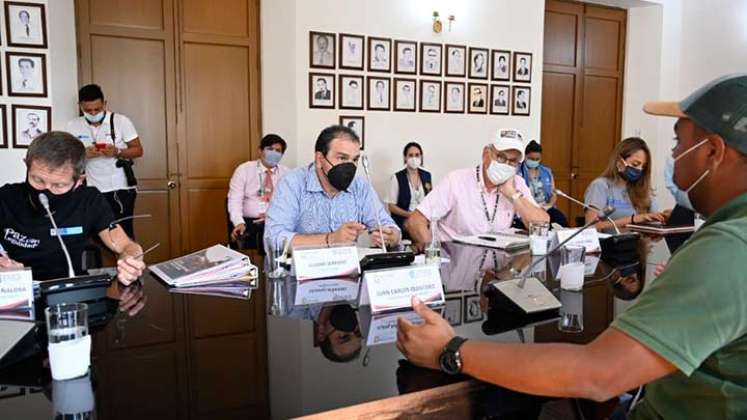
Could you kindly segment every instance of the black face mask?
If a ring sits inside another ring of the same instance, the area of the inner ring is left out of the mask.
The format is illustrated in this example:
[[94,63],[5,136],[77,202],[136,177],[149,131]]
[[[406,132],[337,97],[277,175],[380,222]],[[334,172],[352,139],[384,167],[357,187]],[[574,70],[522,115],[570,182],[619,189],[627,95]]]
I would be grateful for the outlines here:
[[27,177],[25,184],[27,192],[28,198],[33,208],[44,215],[46,212],[38,197],[40,193],[45,194],[48,199],[50,210],[53,211],[59,209],[69,202],[75,190],[75,185],[68,191],[62,194],[55,194],[46,189],[42,190],[39,190],[33,187],[29,182]]
[[342,305],[338,305],[333,307],[330,314],[330,324],[337,330],[345,332],[354,332],[358,326],[358,321],[354,309],[349,305],[344,304]]
[[[358,167],[353,162],[340,163],[342,164],[335,165],[328,171],[326,175],[331,185],[339,191],[347,190],[354,178]],[[325,160],[331,164],[331,163],[325,156]]]

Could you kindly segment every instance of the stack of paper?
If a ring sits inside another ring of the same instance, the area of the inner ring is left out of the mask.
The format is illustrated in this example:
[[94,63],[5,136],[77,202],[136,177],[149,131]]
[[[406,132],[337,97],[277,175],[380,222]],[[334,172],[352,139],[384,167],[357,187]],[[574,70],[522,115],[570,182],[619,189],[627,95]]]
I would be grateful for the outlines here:
[[204,286],[198,286],[174,288],[168,290],[173,293],[223,297],[250,300],[251,292],[255,287],[250,283],[243,281],[233,281],[226,283],[222,283],[214,285]]
[[483,247],[495,248],[504,250],[508,252],[513,252],[524,249],[529,248],[529,240],[528,236],[509,232],[506,232],[466,236],[455,236],[453,241],[470,245],[475,245]]
[[244,283],[248,286],[255,284],[258,276],[258,268],[251,263],[248,256],[221,245],[215,245],[209,248],[181,257],[151,266],[150,270],[170,286],[179,287],[211,286],[224,283]]

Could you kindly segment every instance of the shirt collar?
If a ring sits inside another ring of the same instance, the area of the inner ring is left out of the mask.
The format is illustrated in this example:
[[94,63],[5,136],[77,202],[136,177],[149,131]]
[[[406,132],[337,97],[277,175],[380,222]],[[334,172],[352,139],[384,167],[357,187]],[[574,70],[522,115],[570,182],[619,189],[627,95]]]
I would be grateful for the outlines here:
[[319,180],[314,163],[310,163],[307,168],[306,185],[306,190],[309,192],[325,192]]
[[712,215],[708,218],[703,227],[720,222],[741,217],[747,216],[747,193],[744,193],[736,197],[720,208]]
[[271,172],[276,173],[278,168],[278,164],[274,167],[269,167],[265,165],[261,159],[259,159],[257,160],[259,167],[263,173],[267,171],[269,169]]

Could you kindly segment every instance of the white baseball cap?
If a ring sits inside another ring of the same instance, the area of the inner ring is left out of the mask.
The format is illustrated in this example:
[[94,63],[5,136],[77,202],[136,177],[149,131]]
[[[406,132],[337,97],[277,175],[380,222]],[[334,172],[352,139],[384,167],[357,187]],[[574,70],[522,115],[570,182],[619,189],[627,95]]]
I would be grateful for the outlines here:
[[497,151],[516,150],[520,152],[520,160],[523,160],[524,148],[524,144],[523,137],[520,131],[510,128],[503,128],[498,130],[493,140],[492,145]]

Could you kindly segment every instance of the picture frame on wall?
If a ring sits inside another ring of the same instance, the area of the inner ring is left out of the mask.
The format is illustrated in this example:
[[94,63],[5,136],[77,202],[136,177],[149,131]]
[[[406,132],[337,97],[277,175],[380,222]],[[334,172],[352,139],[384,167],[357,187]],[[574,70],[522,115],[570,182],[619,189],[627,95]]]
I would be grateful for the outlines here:
[[456,297],[454,298],[446,298],[445,303],[443,317],[448,321],[451,326],[458,326],[462,324],[462,304],[463,300],[462,297]]
[[46,9],[46,4],[7,1],[5,4],[5,16],[6,36],[7,42],[9,47],[34,48],[41,48],[46,49],[48,46],[47,38]]
[[384,38],[368,37],[368,71],[375,72],[391,72],[391,57],[392,53],[391,49],[392,41],[388,38]]
[[418,55],[418,43],[413,41],[409,41],[395,40],[395,73],[400,74],[409,74],[414,75],[417,73]]
[[467,48],[464,46],[446,44],[446,64],[445,77],[466,77],[466,63],[465,59],[467,52]]
[[312,68],[335,69],[335,62],[336,36],[334,33],[310,31],[309,34],[309,66]]
[[354,131],[359,137],[361,144],[361,150],[365,150],[365,120],[364,116],[340,115],[339,118],[339,125],[347,127]]
[[527,86],[513,86],[512,105],[512,115],[519,116],[529,116],[531,107],[531,88]]
[[511,99],[510,90],[510,86],[506,85],[491,85],[491,99],[490,114],[495,115],[509,115]]
[[484,320],[484,314],[480,306],[480,296],[476,294],[474,295],[464,296],[464,324],[478,322]]
[[391,108],[391,79],[387,77],[368,76],[367,91],[367,109],[377,111],[389,111]]
[[511,52],[507,50],[491,50],[492,62],[491,80],[496,81],[509,81],[511,77]]
[[420,112],[441,113],[441,93],[442,85],[441,81],[435,80],[426,80],[420,79]]
[[48,97],[46,54],[11,52],[6,52],[6,72],[7,78],[8,96],[25,97]]
[[342,33],[339,36],[339,41],[338,45],[339,49],[339,69],[358,70],[364,70],[365,50],[365,37],[362,35],[358,35]]
[[28,148],[32,140],[42,133],[49,131],[51,124],[51,107],[45,106],[21,105],[12,105],[13,137],[13,148]]
[[446,81],[444,85],[444,113],[465,113],[465,82],[456,82]]
[[486,114],[488,109],[488,85],[480,83],[469,83],[468,88],[469,98],[468,109],[468,113],[473,114]]
[[513,77],[514,82],[531,83],[532,67],[532,54],[525,52],[514,52],[514,60],[513,64],[514,68]]
[[331,109],[335,108],[335,75],[327,73],[309,73],[309,108],[326,108]]
[[339,105],[339,109],[364,110],[364,77],[356,75],[344,75],[342,74],[338,76]]
[[420,55],[420,74],[428,76],[442,76],[442,56],[443,48],[442,44],[428,43],[421,42]]
[[8,148],[9,146],[7,127],[7,108],[5,104],[0,104],[0,149]]
[[469,47],[469,78],[476,79],[488,79],[488,72],[489,62],[488,49]]
[[417,81],[414,79],[406,79],[394,78],[394,111],[407,112],[416,112],[417,92]]

